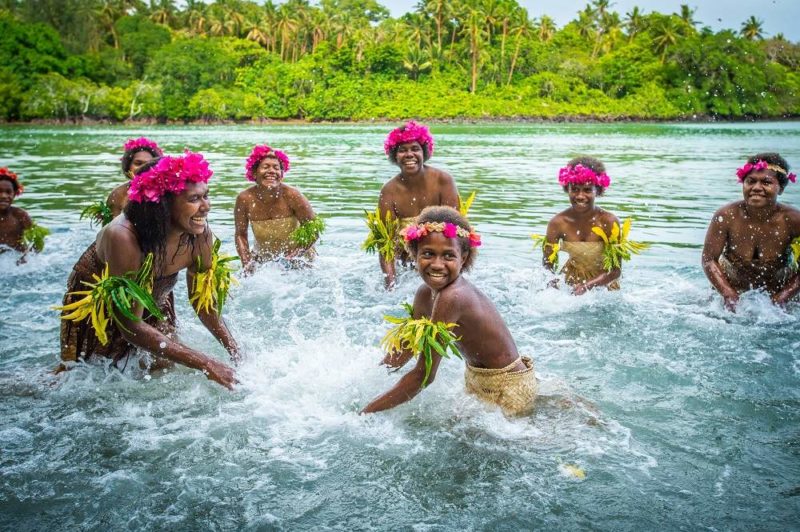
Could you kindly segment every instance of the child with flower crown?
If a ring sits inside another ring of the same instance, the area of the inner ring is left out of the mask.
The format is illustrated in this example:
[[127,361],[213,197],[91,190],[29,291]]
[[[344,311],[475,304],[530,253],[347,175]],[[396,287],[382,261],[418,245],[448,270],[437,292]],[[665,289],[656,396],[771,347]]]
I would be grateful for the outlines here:
[[500,406],[507,415],[521,415],[532,411],[538,387],[531,358],[519,356],[513,339],[502,318],[491,301],[460,273],[470,269],[476,258],[480,239],[463,216],[452,207],[427,207],[402,233],[408,252],[415,262],[423,283],[417,291],[409,317],[403,319],[386,317],[397,325],[382,342],[388,349],[383,363],[390,367],[400,368],[414,356],[418,357],[415,367],[401,378],[395,386],[369,403],[361,413],[371,413],[389,409],[410,400],[434,380],[441,360],[451,354],[466,361],[465,383],[467,391],[486,401]]
[[[297,266],[312,260],[315,253],[313,247],[324,227],[322,220],[317,217],[306,197],[297,189],[284,183],[284,178],[290,167],[290,161],[286,154],[267,145],[256,145],[245,163],[246,178],[256,184],[241,192],[237,197],[234,214],[236,247],[246,272],[252,272],[257,262],[284,259],[289,259],[291,265]],[[248,227],[252,227],[255,240],[254,250],[249,247]]]
[[712,285],[722,295],[725,306],[734,312],[740,293],[753,289],[764,289],[771,295],[773,303],[784,305],[800,291],[800,277],[797,270],[797,263],[800,255],[800,227],[800,211],[777,201],[789,182],[795,183],[796,176],[788,171],[790,166],[778,153],[761,153],[750,157],[736,173],[742,186],[743,199],[724,206],[714,213],[706,235],[702,256],[703,268]]
[[[384,142],[384,150],[390,161],[399,167],[400,172],[386,183],[381,189],[378,208],[381,219],[385,219],[387,215],[399,222],[399,230],[409,224],[426,206],[444,205],[459,209],[459,197],[455,182],[448,173],[425,164],[434,152],[434,140],[428,128],[413,121],[409,121],[404,125],[391,131]],[[379,260],[387,289],[394,285],[396,274],[395,255],[405,263],[409,258],[402,246],[402,242],[398,239],[392,253],[379,253]]]
[[26,211],[12,205],[15,199],[23,193],[24,188],[15,173],[2,166],[0,170],[0,253],[9,248],[25,253],[30,247],[24,237],[26,230],[30,230],[34,224]]
[[[569,196],[570,207],[553,217],[548,224],[545,237],[533,235],[543,249],[543,265],[555,274],[558,269],[558,251],[565,251],[570,255],[562,270],[573,294],[580,295],[593,288],[602,287],[612,290],[619,289],[618,280],[621,274],[621,259],[615,253],[613,238],[620,239],[621,226],[615,215],[597,206],[594,201],[610,186],[610,179],[602,162],[595,158],[583,156],[572,159],[559,172],[559,183]],[[554,287],[558,281],[554,279],[551,283]],[[626,229],[623,237],[628,238]]]
[[124,213],[105,226],[74,266],[62,307],[61,348],[62,370],[80,360],[98,356],[112,359],[122,370],[138,347],[154,356],[150,369],[177,363],[200,370],[209,378],[230,389],[236,381],[233,369],[221,361],[188,347],[176,339],[173,289],[180,271],[185,270],[190,299],[200,320],[225,348],[235,363],[239,358],[238,346],[220,316],[230,278],[227,262],[231,259],[222,256],[207,223],[210,206],[207,183],[213,173],[202,155],[187,151],[183,156],[154,159],[140,167],[131,181]]
[[120,159],[122,171],[129,181],[121,184],[114,188],[104,202],[101,201],[86,207],[83,211],[81,217],[89,217],[90,221],[105,225],[122,212],[128,200],[128,193],[130,182],[139,168],[154,159],[162,156],[163,152],[157,143],[145,137],[130,139],[123,146],[124,153]]

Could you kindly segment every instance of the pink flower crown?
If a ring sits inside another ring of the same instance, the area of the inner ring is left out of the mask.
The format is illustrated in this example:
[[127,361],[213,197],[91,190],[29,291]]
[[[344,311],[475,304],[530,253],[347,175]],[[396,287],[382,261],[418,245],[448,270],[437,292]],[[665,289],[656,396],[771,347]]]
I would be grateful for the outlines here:
[[559,171],[558,179],[560,186],[565,187],[570,184],[585,184],[590,183],[603,188],[608,188],[611,182],[610,177],[604,172],[598,175],[592,169],[581,164],[577,164],[574,166],[568,166],[562,167]]
[[169,156],[163,157],[151,168],[133,177],[129,188],[128,195],[129,200],[139,203],[145,201],[158,203],[166,193],[180,194],[186,187],[187,182],[202,182],[207,183],[213,173],[202,154],[191,152],[187,150],[182,157],[173,157]]
[[748,174],[753,171],[758,171],[767,169],[772,170],[778,173],[785,175],[790,182],[795,183],[796,181],[796,175],[793,173],[787,173],[787,170],[778,165],[770,164],[763,160],[759,160],[755,163],[747,163],[743,166],[737,169],[736,175],[740,184]]
[[448,222],[425,222],[421,224],[410,224],[400,231],[400,235],[403,237],[405,242],[411,242],[422,238],[432,232],[441,232],[446,238],[454,238],[458,237],[467,238],[471,247],[477,247],[482,244],[480,235],[471,229],[469,231],[455,224]]
[[130,139],[124,144],[123,149],[126,152],[148,150],[152,151],[157,157],[163,156],[163,152],[157,143],[145,137],[141,137],[137,139]]
[[429,129],[425,125],[418,124],[413,120],[391,131],[384,142],[384,150],[386,155],[390,155],[393,149],[400,144],[417,141],[420,145],[427,145],[428,157],[432,156],[434,149],[434,141]]
[[280,150],[275,150],[267,145],[256,145],[253,149],[247,160],[245,165],[246,173],[246,178],[250,181],[255,181],[256,177],[254,172],[256,168],[265,157],[271,153],[279,160],[283,173],[289,172],[290,166],[290,162],[288,156]]
[[0,180],[7,180],[11,181],[14,186],[15,190],[15,197],[19,196],[23,193],[24,189],[22,183],[18,179],[18,175],[11,171],[6,167],[0,167]]

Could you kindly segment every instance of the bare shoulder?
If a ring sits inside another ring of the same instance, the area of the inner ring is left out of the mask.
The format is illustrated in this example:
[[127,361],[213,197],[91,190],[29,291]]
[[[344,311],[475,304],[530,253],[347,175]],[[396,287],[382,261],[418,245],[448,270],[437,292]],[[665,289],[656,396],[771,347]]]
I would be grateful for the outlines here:
[[800,210],[796,208],[786,204],[780,203],[779,208],[781,209],[781,213],[792,225],[796,227],[800,226]]
[[11,206],[10,208],[12,216],[18,220],[18,221],[24,225],[29,225],[33,222],[30,216],[24,209],[14,206]]
[[566,210],[559,213],[552,217],[548,224],[548,229],[555,229],[560,230],[564,228],[568,223],[567,211]]
[[116,219],[101,230],[98,236],[98,244],[104,247],[108,244],[113,247],[122,246],[132,246],[139,247],[138,239],[132,224],[126,219],[121,217]]
[[428,173],[428,175],[438,180],[441,185],[454,184],[454,180],[452,176],[447,172],[438,168],[426,165],[426,170]]
[[599,217],[600,221],[604,227],[611,228],[614,223],[620,224],[621,223],[618,217],[614,214],[610,212],[600,208]]
[[287,200],[294,202],[300,200],[305,200],[305,197],[300,190],[293,186],[284,183],[281,184],[282,192],[285,196]]
[[398,178],[399,174],[390,179],[382,186],[381,191],[381,195],[390,195],[395,193],[399,190],[400,182]]
[[742,216],[742,207],[743,201],[735,201],[722,206],[714,213],[712,221],[723,223],[731,221],[736,218]]
[[254,197],[256,186],[254,185],[240,192],[237,196],[237,202],[250,200]]

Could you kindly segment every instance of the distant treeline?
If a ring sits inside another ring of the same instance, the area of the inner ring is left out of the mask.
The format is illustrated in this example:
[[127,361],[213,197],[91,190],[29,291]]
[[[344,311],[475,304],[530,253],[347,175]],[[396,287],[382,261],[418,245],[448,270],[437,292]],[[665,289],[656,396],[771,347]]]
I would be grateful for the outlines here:
[[765,40],[760,20],[752,16],[739,29],[716,32],[698,22],[687,5],[676,14],[644,13],[637,7],[624,14],[612,11],[608,0],[595,0],[561,29],[546,15],[533,20],[515,0],[421,0],[414,11],[394,19],[376,0],[322,0],[315,6],[304,0],[291,0],[279,5],[242,0],[218,0],[212,4],[188,0],[179,9],[174,0],[0,0],[0,120],[108,119],[114,121],[149,119],[160,121],[282,119],[329,120],[528,117],[552,118],[647,119],[775,117],[800,116],[800,46],[778,35]]

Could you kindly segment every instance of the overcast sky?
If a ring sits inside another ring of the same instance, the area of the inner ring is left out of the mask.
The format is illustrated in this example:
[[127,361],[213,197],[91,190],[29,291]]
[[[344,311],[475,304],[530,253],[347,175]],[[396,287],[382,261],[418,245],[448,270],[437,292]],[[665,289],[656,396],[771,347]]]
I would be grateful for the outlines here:
[[[707,25],[716,31],[727,28],[738,31],[745,20],[753,15],[763,22],[763,27],[766,38],[782,32],[787,39],[796,42],[800,41],[800,0],[657,0],[617,0],[611,2],[611,9],[618,12],[622,17],[637,4],[643,12],[657,11],[662,13],[679,12],[681,4],[688,4],[691,8],[696,8],[695,19],[700,22],[700,27]],[[530,17],[534,18],[546,14],[552,17],[560,28],[571,20],[575,18],[577,13],[585,7],[587,0],[561,0],[553,1],[517,0],[519,4],[527,9]],[[414,9],[418,0],[377,0],[390,10],[394,18]]]

